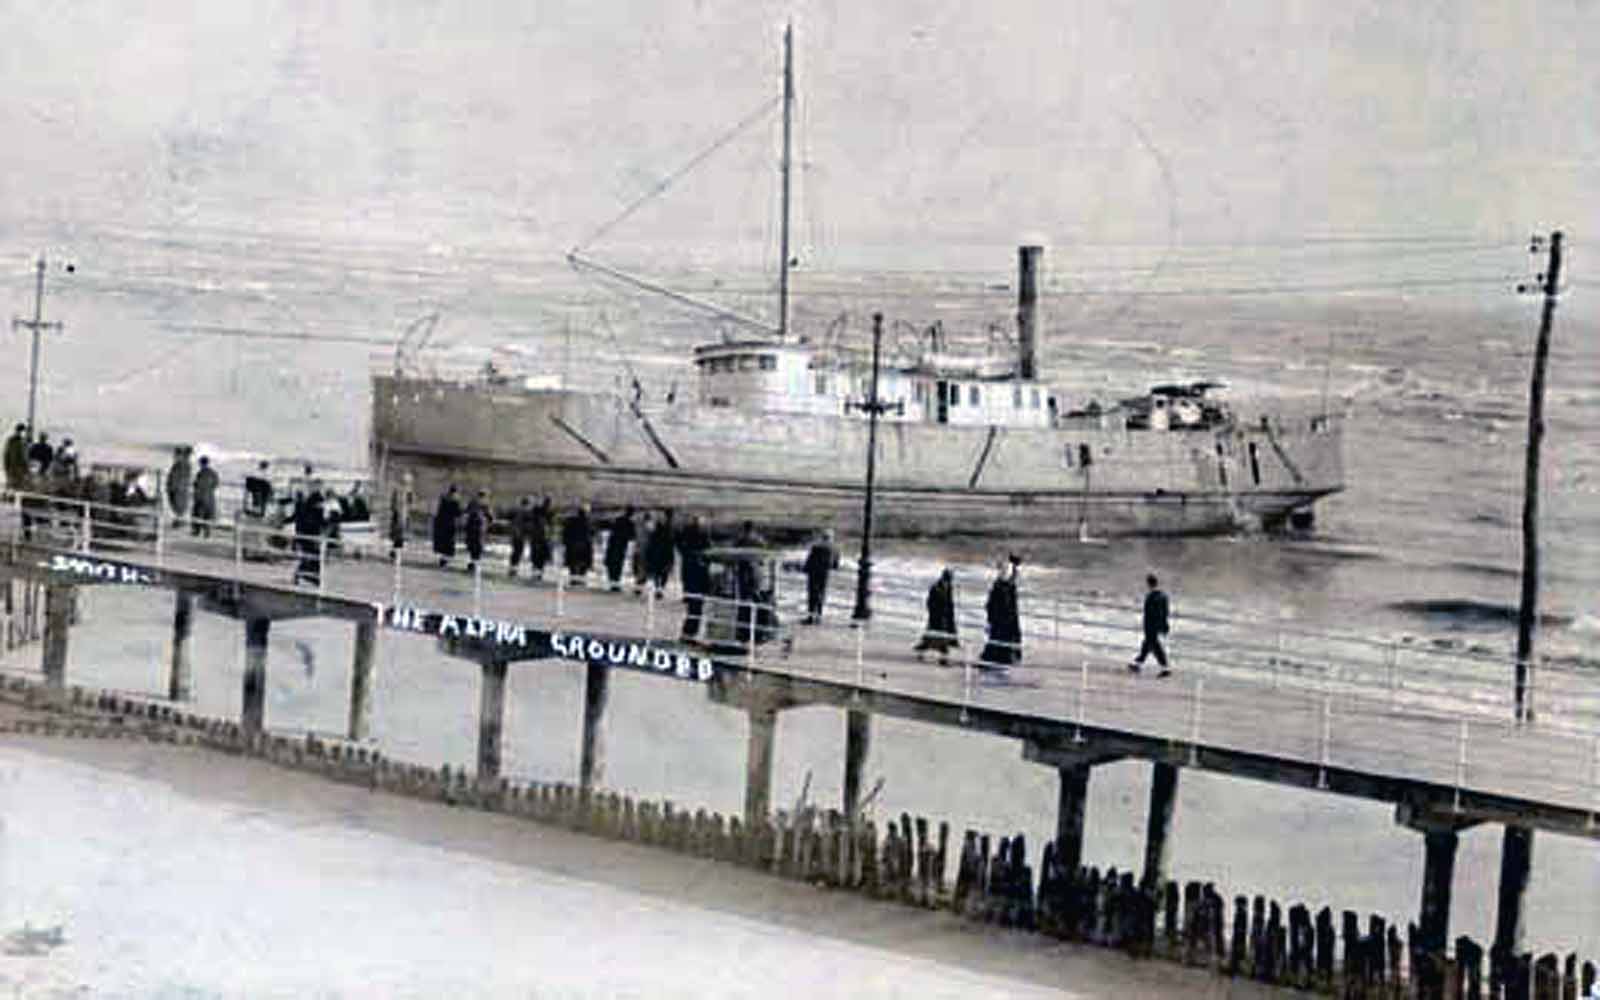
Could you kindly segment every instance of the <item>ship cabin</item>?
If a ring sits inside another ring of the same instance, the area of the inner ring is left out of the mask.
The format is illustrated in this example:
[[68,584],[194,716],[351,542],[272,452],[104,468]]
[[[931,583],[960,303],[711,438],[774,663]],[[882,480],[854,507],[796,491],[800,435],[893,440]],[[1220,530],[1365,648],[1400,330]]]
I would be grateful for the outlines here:
[[[871,370],[865,364],[839,364],[820,357],[807,345],[763,340],[705,345],[695,349],[700,405],[760,413],[780,413],[867,418],[860,406],[871,392]],[[1015,357],[990,354],[972,357],[929,352],[910,364],[880,367],[878,397],[891,408],[879,419],[900,423],[935,423],[962,426],[1049,427],[1053,422],[1057,403],[1049,387],[1017,377]]]

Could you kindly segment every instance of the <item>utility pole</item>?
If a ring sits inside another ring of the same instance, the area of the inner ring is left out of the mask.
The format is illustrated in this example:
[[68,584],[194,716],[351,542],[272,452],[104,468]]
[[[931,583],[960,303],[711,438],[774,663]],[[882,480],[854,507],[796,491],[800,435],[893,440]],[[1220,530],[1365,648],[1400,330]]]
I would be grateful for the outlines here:
[[[1521,594],[1515,675],[1515,709],[1517,722],[1532,722],[1534,715],[1533,706],[1527,703],[1527,688],[1537,622],[1539,555],[1537,535],[1538,519],[1540,452],[1544,431],[1543,408],[1550,335],[1559,288],[1563,234],[1557,230],[1549,237],[1547,270],[1538,277],[1544,296],[1540,327],[1537,337],[1530,393],[1529,424],[1525,471],[1524,504],[1522,519],[1523,555],[1521,574]],[[1534,236],[1529,251],[1536,254],[1542,247],[1543,240]],[[1533,290],[1528,286],[1519,286],[1519,291]]]
[[47,265],[45,256],[41,253],[36,262],[36,286],[35,307],[32,319],[14,318],[13,329],[31,329],[32,336],[29,393],[26,425],[29,439],[33,439],[35,428],[36,399],[40,348],[40,333],[44,330],[62,330],[62,322],[45,322],[42,318],[42,302],[45,274]]
[[875,313],[873,317],[873,344],[871,377],[869,395],[865,403],[849,405],[867,412],[869,420],[869,431],[861,553],[858,566],[856,601],[852,617],[856,622],[864,622],[871,617],[869,598],[871,557],[870,553],[875,475],[876,429],[879,416],[888,411],[903,412],[903,403],[885,404],[879,398],[878,387],[883,314]]

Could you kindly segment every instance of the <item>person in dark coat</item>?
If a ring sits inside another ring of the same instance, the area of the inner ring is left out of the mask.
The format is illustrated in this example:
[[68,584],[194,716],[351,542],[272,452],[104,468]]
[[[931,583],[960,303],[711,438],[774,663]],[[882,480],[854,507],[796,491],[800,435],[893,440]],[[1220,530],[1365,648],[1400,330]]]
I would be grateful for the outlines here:
[[452,484],[440,499],[436,509],[432,528],[433,550],[439,558],[439,567],[446,567],[454,556],[456,547],[458,526],[463,512],[457,486]]
[[551,499],[545,495],[537,507],[531,524],[528,545],[530,568],[536,580],[542,580],[543,573],[552,558],[551,538],[555,522],[555,515]]
[[938,652],[940,664],[948,664],[948,651],[959,647],[956,624],[952,570],[946,567],[930,589],[926,598],[927,622],[923,635],[915,647],[919,663],[925,650]]
[[391,491],[389,511],[389,538],[391,549],[391,559],[398,559],[404,547],[410,524],[411,510],[416,501],[412,475],[407,472],[400,485]]
[[166,487],[168,500],[174,516],[173,524],[181,526],[182,520],[190,513],[190,492],[192,484],[192,475],[188,447],[178,446],[174,453],[174,458],[167,475]]
[[998,573],[989,593],[986,605],[988,640],[979,659],[979,667],[1002,668],[1021,661],[1022,655],[1021,643],[1022,639],[1020,623],[1016,576],[1020,558],[1014,554],[1008,559],[1002,559],[998,565]]
[[270,476],[270,463],[264,460],[259,463],[257,472],[246,477],[244,484],[246,503],[246,513],[256,517],[265,517],[271,504],[273,493],[273,488]]
[[705,553],[711,544],[701,517],[695,514],[679,535],[677,544],[679,556],[681,580],[686,606],[686,614],[681,633],[684,639],[696,637],[700,629],[705,595],[711,583]]
[[604,558],[610,590],[614,592],[620,592],[622,588],[622,576],[629,546],[635,539],[634,512],[632,506],[627,506],[625,510],[611,521],[608,527]]
[[25,424],[18,423],[11,436],[7,438],[4,450],[4,471],[7,488],[14,490],[24,490],[27,484],[29,470],[28,447]]
[[646,575],[654,589],[655,599],[661,600],[676,559],[674,536],[673,514],[670,509],[663,512],[653,525],[645,540]]
[[530,496],[523,496],[510,517],[509,524],[511,540],[508,575],[515,580],[518,576],[518,569],[525,551],[529,550],[535,521],[539,515]]
[[217,517],[216,495],[219,484],[219,478],[215,470],[210,464],[209,457],[203,455],[199,460],[199,466],[193,480],[192,535],[210,537],[212,523]]
[[833,545],[834,533],[830,528],[811,546],[804,564],[807,581],[807,616],[803,619],[802,624],[819,624],[824,610],[828,578],[831,571],[839,566],[839,556]]
[[634,540],[630,559],[630,563],[634,584],[633,592],[637,596],[642,596],[649,582],[649,573],[647,551],[647,542],[655,527],[657,515],[649,511],[645,511],[636,519]]
[[1153,654],[1160,668],[1158,677],[1168,677],[1171,672],[1166,652],[1160,639],[1169,632],[1170,605],[1167,596],[1159,587],[1157,578],[1153,573],[1147,576],[1148,591],[1144,601],[1142,618],[1143,642],[1137,655],[1129,664],[1130,671],[1138,673],[1147,655]]
[[27,452],[27,460],[41,475],[48,474],[54,460],[55,450],[48,442],[48,434],[41,431]]
[[298,498],[293,515],[297,547],[300,553],[292,582],[319,586],[322,572],[322,552],[321,543],[327,527],[325,505],[325,498],[319,488],[313,487],[310,492]]
[[480,489],[472,500],[468,503],[464,516],[464,538],[468,556],[468,572],[475,572],[483,556],[485,543],[490,526],[494,519],[487,490]]
[[593,565],[593,528],[587,504],[582,504],[567,518],[563,526],[562,537],[565,563],[572,585],[584,585]]

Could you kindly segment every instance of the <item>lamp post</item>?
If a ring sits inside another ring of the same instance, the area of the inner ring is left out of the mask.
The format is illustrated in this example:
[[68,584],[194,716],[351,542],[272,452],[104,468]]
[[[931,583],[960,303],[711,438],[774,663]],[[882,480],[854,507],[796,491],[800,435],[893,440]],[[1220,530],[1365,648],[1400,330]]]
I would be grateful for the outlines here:
[[856,600],[852,619],[862,623],[872,617],[869,602],[871,562],[871,545],[876,446],[876,429],[879,415],[890,410],[903,413],[903,403],[886,404],[879,399],[878,386],[883,314],[876,312],[873,316],[873,344],[871,378],[868,399],[863,403],[849,405],[868,413],[869,429],[861,552],[858,567]]
[[[36,287],[35,306],[32,319],[14,318],[13,329],[31,329],[32,337],[29,391],[27,417],[27,434],[30,440],[34,437],[37,386],[40,348],[40,332],[47,329],[60,331],[63,325],[59,322],[45,322],[42,318],[42,301],[46,268],[46,260],[42,252],[36,262]],[[72,271],[73,267],[69,264],[67,270]]]

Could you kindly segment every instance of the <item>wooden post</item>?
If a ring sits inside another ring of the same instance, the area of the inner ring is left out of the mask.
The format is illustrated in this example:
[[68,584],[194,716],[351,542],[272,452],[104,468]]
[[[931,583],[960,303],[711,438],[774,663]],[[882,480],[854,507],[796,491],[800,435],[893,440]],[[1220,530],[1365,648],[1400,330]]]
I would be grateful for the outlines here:
[[45,684],[54,693],[64,693],[66,685],[66,666],[71,614],[76,588],[71,585],[50,583],[45,587],[45,628],[42,655],[42,661]]
[[775,737],[777,710],[773,707],[762,705],[749,707],[748,714],[747,766],[745,798],[745,823],[755,827],[764,820],[770,810],[773,752]]
[[192,667],[189,647],[193,620],[194,594],[179,589],[175,594],[172,647],[169,671],[168,698],[173,701],[188,701],[193,697],[192,676]]
[[1528,437],[1526,452],[1522,522],[1523,553],[1518,635],[1515,672],[1515,708],[1517,721],[1531,721],[1534,713],[1526,698],[1529,671],[1533,657],[1534,635],[1537,623],[1539,558],[1537,536],[1539,501],[1539,465],[1544,426],[1543,415],[1545,380],[1553,315],[1557,299],[1562,258],[1562,233],[1556,230],[1550,237],[1548,266],[1542,281],[1544,300],[1531,380]]
[[1165,879],[1168,855],[1168,838],[1175,805],[1178,774],[1178,766],[1157,760],[1153,766],[1147,823],[1147,834],[1142,885],[1151,888],[1159,886]]
[[502,758],[502,735],[507,669],[506,661],[487,659],[482,662],[477,775],[479,781],[499,777]]
[[1455,858],[1460,835],[1454,829],[1432,829],[1424,832],[1425,858],[1419,924],[1419,938],[1421,949],[1429,958],[1442,958],[1447,947]]
[[1060,781],[1056,838],[1058,862],[1069,871],[1075,871],[1082,862],[1088,788],[1091,765],[1078,764],[1058,767]]
[[1503,832],[1496,928],[1490,955],[1497,961],[1509,960],[1522,953],[1524,941],[1524,902],[1531,871],[1534,839],[1534,830],[1529,827],[1507,824]]
[[604,780],[604,740],[602,728],[608,696],[610,666],[603,663],[589,663],[586,668],[584,699],[584,712],[581,737],[579,783],[581,795],[588,795],[595,785]]
[[363,741],[369,738],[370,733],[372,676],[376,638],[376,622],[357,622],[355,629],[347,735],[351,741]]
[[264,730],[266,665],[271,619],[263,617],[250,617],[245,622],[245,666],[241,718],[241,727],[246,735],[253,735]]
[[843,809],[847,818],[853,822],[859,808],[861,792],[863,786],[862,777],[870,746],[871,722],[869,712],[847,709],[846,722],[845,770],[843,788]]

